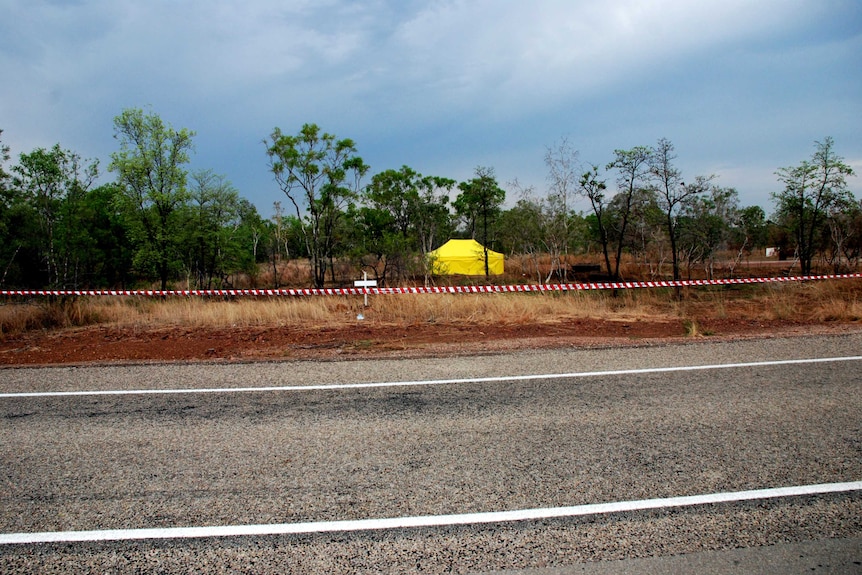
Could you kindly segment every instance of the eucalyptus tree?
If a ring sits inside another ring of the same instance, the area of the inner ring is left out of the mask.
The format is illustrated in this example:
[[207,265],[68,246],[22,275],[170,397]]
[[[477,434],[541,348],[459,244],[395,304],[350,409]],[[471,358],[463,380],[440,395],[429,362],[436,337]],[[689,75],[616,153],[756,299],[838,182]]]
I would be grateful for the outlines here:
[[578,193],[590,201],[595,223],[595,232],[600,244],[607,274],[613,275],[609,253],[610,237],[608,227],[606,190],[607,190],[606,180],[599,178],[599,169],[597,165],[591,164],[589,169],[581,174],[578,183]]
[[123,187],[122,201],[128,214],[134,235],[141,243],[141,248],[136,255],[136,264],[143,268],[154,268],[164,291],[172,271],[178,262],[179,212],[189,199],[187,187],[187,172],[184,167],[190,160],[189,154],[193,149],[194,132],[183,128],[178,130],[167,124],[156,114],[133,108],[125,110],[114,119],[115,138],[120,142],[120,150],[111,155],[112,159],[109,169],[118,173],[117,180]]
[[855,269],[860,257],[860,248],[862,248],[862,202],[858,202],[853,198],[848,196],[842,198],[833,204],[827,215],[827,224],[824,230],[824,243],[829,244],[824,254],[826,263],[832,267],[833,273],[839,273],[845,270]]
[[296,136],[286,135],[276,126],[266,143],[270,169],[278,185],[294,207],[296,216],[302,223],[302,232],[309,255],[314,287],[324,287],[328,266],[331,270],[335,249],[337,224],[349,202],[356,199],[361,188],[361,181],[369,168],[357,153],[356,145],[352,139],[337,139],[334,135],[324,132],[316,124],[304,124]]
[[501,206],[505,200],[505,192],[499,186],[492,168],[479,166],[474,170],[475,177],[458,185],[460,192],[454,203],[455,211],[465,218],[472,237],[476,238],[476,232],[480,232],[481,242],[483,246],[485,274],[486,278],[490,276],[488,262],[489,238],[489,232],[499,215]]
[[614,197],[617,224],[611,237],[616,240],[614,268],[611,274],[613,278],[619,278],[619,272],[623,251],[634,204],[640,191],[649,186],[649,163],[652,156],[652,148],[645,146],[638,146],[628,150],[622,150],[618,149],[614,151],[614,159],[606,167],[607,171],[613,169],[617,171],[617,186],[618,190]]
[[[546,149],[544,161],[548,171],[547,176],[549,186],[546,202],[546,241],[551,261],[551,274],[567,265],[569,251],[574,239],[572,199],[581,192],[584,188],[580,187],[581,167],[578,151],[572,147],[568,140],[564,138],[559,142]],[[560,275],[565,276],[564,272]]]
[[742,254],[749,253],[756,248],[765,248],[768,241],[768,225],[765,212],[760,206],[755,205],[744,207],[739,209],[737,222],[734,228],[734,246],[738,251],[737,260],[741,259]]
[[784,190],[773,194],[773,198],[777,203],[778,214],[794,237],[802,275],[811,275],[812,263],[827,215],[832,206],[841,201],[847,201],[852,195],[847,187],[846,178],[855,175],[853,169],[834,151],[834,141],[830,136],[821,141],[815,141],[815,150],[810,160],[805,160],[796,166],[780,168],[776,173],[778,180],[785,185]]
[[[631,202],[628,230],[624,242],[633,257],[650,268],[650,276],[655,277],[660,275],[669,250],[663,212],[659,204],[659,195],[653,186],[638,188]],[[617,205],[612,201],[613,207]]]
[[[11,177],[9,173],[5,170],[4,164],[11,158],[10,148],[7,144],[2,144],[2,140],[0,140],[0,205],[6,206],[8,187],[8,182]],[[0,128],[0,138],[2,138],[3,130]]]
[[385,262],[381,279],[384,283],[391,269],[394,276],[403,277],[415,271],[416,264],[425,269],[425,255],[432,250],[438,237],[449,233],[451,229],[451,216],[448,204],[448,194],[455,184],[454,180],[436,176],[424,176],[406,165],[398,170],[389,170],[376,174],[364,191],[363,198],[366,205],[356,214],[359,218],[362,238],[357,238],[357,243],[363,243],[366,238],[373,240],[373,250],[378,256],[378,261]]
[[38,235],[29,239],[37,250],[39,262],[44,266],[45,280],[49,287],[68,287],[74,284],[77,256],[79,252],[75,249],[80,229],[75,217],[78,211],[78,205],[86,192],[98,175],[98,162],[82,160],[79,155],[56,144],[50,149],[38,148],[29,153],[21,154],[17,165],[13,167],[13,184],[20,195],[21,200],[31,208],[38,225]]
[[455,224],[453,218],[449,195],[455,185],[455,181],[448,178],[436,176],[422,176],[419,187],[419,201],[413,216],[413,227],[419,241],[421,253],[425,256],[441,243],[443,238],[450,238],[454,232]]
[[517,254],[528,259],[530,269],[526,270],[531,276],[535,272],[536,281],[542,284],[544,276],[540,264],[540,256],[545,250],[545,206],[543,200],[536,197],[535,191],[532,186],[525,186],[516,180],[509,183],[509,187],[518,194],[519,198],[512,208],[502,211],[498,220],[498,245],[501,251],[510,256]]
[[210,289],[215,281],[222,285],[227,276],[233,272],[247,269],[249,265],[243,265],[243,252],[252,253],[248,246],[238,245],[237,238],[244,219],[252,217],[251,211],[256,212],[247,200],[243,201],[234,187],[225,176],[216,174],[211,170],[199,170],[192,173],[188,204],[184,211],[182,258],[191,283],[199,288]]
[[680,280],[678,249],[678,216],[687,203],[699,195],[706,193],[709,189],[711,177],[698,176],[693,183],[685,184],[683,180],[681,171],[673,164],[676,157],[673,144],[667,138],[661,138],[651,152],[649,159],[649,171],[659,198],[659,203],[664,213],[667,236],[669,240],[672,262],[673,280]]
[[84,286],[101,288],[110,287],[126,288],[134,279],[132,275],[134,252],[134,247],[127,223],[128,219],[122,210],[123,187],[115,182],[109,182],[88,191],[77,206],[77,218],[63,219],[63,224],[76,229],[80,239],[81,252],[82,282]]
[[[0,142],[0,286],[4,286],[9,271],[20,249],[20,245],[12,246],[16,243],[11,241],[10,232],[13,228],[10,211],[15,197],[11,183],[11,175],[6,170],[4,165],[11,158],[10,147]],[[0,128],[0,138],[4,130]]]
[[432,250],[439,236],[450,231],[451,225],[451,215],[449,207],[449,193],[455,185],[455,180],[437,176],[424,176],[405,165],[399,170],[387,170],[375,175],[365,191],[365,199],[371,206],[386,212],[392,217],[393,223],[399,234],[424,254]]
[[727,247],[740,218],[738,193],[735,189],[713,186],[707,194],[693,196],[685,204],[676,222],[678,250],[685,254],[690,275],[692,266],[696,263],[702,263],[709,278],[713,278],[716,256],[720,250]]

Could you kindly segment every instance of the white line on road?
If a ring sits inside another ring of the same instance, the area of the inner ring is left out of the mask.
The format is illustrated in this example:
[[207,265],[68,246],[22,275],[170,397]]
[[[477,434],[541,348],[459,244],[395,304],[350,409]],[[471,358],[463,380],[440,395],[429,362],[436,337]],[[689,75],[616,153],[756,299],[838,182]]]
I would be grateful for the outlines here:
[[862,490],[862,481],[809,485],[701,495],[593,504],[565,507],[444,515],[295,523],[247,525],[76,531],[0,534],[0,545],[21,544],[193,538],[255,536],[361,531],[529,521],[700,505],[858,491]]
[[835,357],[722,364],[667,367],[568,373],[450,379],[337,384],[285,386],[156,389],[96,390],[0,393],[0,398],[53,397],[119,395],[198,394],[256,392],[282,392],[336,390],[416,386],[431,386],[440,385],[519,381],[647,374],[691,371],[792,365],[857,361],[862,360],[862,356]]

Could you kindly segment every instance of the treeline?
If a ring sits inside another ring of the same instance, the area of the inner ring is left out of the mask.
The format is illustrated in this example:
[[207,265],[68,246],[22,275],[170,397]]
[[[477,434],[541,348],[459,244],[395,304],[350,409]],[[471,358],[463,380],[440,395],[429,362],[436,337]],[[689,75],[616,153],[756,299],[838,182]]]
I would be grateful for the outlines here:
[[[600,262],[606,276],[619,278],[624,258],[634,258],[654,278],[679,278],[695,269],[712,276],[719,257],[728,271],[756,251],[775,246],[807,275],[817,266],[836,272],[857,268],[862,250],[862,207],[845,184],[853,172],[836,152],[831,138],[816,143],[811,158],[775,172],[782,189],[774,194],[775,210],[770,219],[760,206],[741,206],[737,190],[717,185],[713,176],[682,177],[672,142],[662,138],[655,145],[615,151],[607,165],[585,163],[566,140],[549,147],[544,158],[548,175],[548,189],[538,190],[513,182],[505,186],[518,198],[511,209],[503,209],[507,195],[490,167],[477,167],[472,179],[460,183],[445,177],[423,175],[406,166],[372,175],[351,139],[340,139],[309,123],[293,136],[276,128],[265,141],[269,170],[283,194],[274,200],[274,217],[264,219],[227,179],[213,170],[188,171],[195,133],[167,125],[158,115],[128,108],[113,120],[118,147],[107,168],[114,181],[96,186],[102,176],[99,163],[60,146],[21,153],[13,163],[10,148],[0,143],[0,287],[76,289],[176,284],[203,289],[243,285],[280,287],[279,268],[288,260],[308,261],[310,282],[316,287],[353,280],[363,268],[384,285],[429,278],[427,254],[451,237],[472,237],[492,249],[530,262],[527,274],[536,281],[562,280],[572,259]],[[581,213],[572,207],[583,198],[591,209]]]

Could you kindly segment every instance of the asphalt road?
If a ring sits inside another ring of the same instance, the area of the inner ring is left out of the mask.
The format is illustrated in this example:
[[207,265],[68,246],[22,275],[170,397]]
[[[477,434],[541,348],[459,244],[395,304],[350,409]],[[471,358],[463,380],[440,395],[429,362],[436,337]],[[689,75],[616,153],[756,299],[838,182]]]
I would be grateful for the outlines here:
[[[818,572],[862,572],[862,491],[515,521],[301,533],[177,538],[170,529],[178,527],[277,525],[541,509],[862,480],[862,334],[854,335],[611,349],[547,351],[448,359],[221,365],[156,365],[0,370],[0,535],[98,530],[165,529],[163,539],[0,544],[0,572],[191,572],[212,573],[483,572],[543,568],[559,573],[662,563],[614,563],[620,561],[672,561],[715,554],[784,548],[799,562],[796,544],[843,550]],[[15,393],[101,391],[107,394],[20,396]],[[844,358],[816,363],[758,363],[813,358]],[[399,386],[339,387],[380,382],[408,382]],[[115,390],[150,390],[142,394],[108,394]]]

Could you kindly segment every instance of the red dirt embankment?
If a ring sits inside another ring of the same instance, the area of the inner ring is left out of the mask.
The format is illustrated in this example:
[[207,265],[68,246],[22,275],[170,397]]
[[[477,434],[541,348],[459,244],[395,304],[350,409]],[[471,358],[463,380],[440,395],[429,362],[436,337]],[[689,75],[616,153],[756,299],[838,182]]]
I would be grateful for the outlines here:
[[579,319],[563,323],[510,325],[430,324],[395,326],[361,322],[336,328],[301,329],[293,328],[115,328],[98,326],[49,332],[31,332],[0,339],[0,365],[33,365],[180,361],[251,361],[313,359],[342,359],[362,357],[439,357],[520,349],[559,347],[594,347],[653,344],[669,341],[788,336],[815,333],[845,333],[862,331],[859,322],[801,323],[784,320],[715,319],[701,321],[694,333],[680,321],[659,321],[645,320],[626,322],[595,319]]

